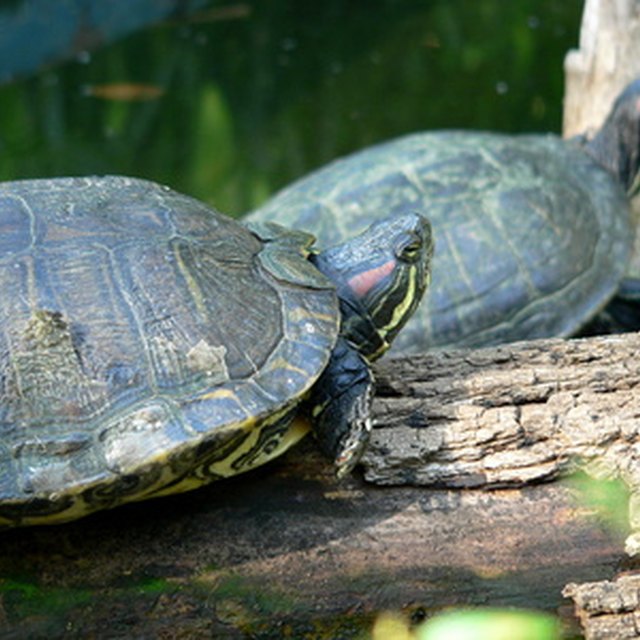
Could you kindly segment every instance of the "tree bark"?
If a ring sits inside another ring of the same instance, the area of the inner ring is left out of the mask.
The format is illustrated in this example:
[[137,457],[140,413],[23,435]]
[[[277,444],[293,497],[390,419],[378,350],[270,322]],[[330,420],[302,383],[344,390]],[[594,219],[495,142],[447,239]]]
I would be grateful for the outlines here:
[[627,553],[636,554],[640,547],[640,395],[638,391],[640,380],[640,333],[570,341],[551,340],[514,344],[490,349],[437,352],[410,359],[398,359],[380,366],[376,410],[377,428],[364,461],[366,480],[381,484],[413,484],[453,488],[521,486],[527,483],[551,480],[580,466],[599,478],[621,477],[630,488],[630,524],[633,531],[627,541]]
[[565,58],[565,91],[563,133],[566,138],[585,133],[589,136],[601,126],[615,98],[626,84],[640,75],[640,0],[586,0],[581,28],[579,49],[570,51]]
[[638,638],[640,634],[640,574],[632,573],[627,575],[621,574],[611,581],[606,580],[597,582],[580,584],[570,583],[563,591],[563,595],[572,598],[575,603],[576,614],[580,620],[584,631],[586,640],[622,640]]
[[384,362],[377,367],[378,393],[374,406],[376,427],[371,448],[364,459],[364,472],[339,483],[310,440],[279,461],[253,473],[186,494],[117,509],[62,526],[4,532],[0,549],[0,632],[9,637],[88,637],[109,629],[108,637],[280,637],[288,633],[293,637],[340,637],[355,628],[368,628],[377,611],[400,608],[415,619],[443,606],[484,604],[525,606],[554,611],[562,605],[561,590],[565,584],[610,578],[621,555],[624,535],[611,529],[560,477],[583,461],[591,470],[636,478],[636,423],[640,410],[634,392],[640,378],[640,336],[632,335],[572,341],[548,340],[474,351],[442,352]]
[[559,339],[525,342],[486,349],[437,352],[381,363],[377,371],[378,387],[375,409],[377,427],[364,461],[366,480],[382,484],[415,484],[445,486],[451,488],[516,486],[553,479],[582,461],[593,461],[592,470],[605,476],[621,474],[632,484],[640,484],[640,467],[637,450],[640,412],[640,362],[640,333],[568,341]]

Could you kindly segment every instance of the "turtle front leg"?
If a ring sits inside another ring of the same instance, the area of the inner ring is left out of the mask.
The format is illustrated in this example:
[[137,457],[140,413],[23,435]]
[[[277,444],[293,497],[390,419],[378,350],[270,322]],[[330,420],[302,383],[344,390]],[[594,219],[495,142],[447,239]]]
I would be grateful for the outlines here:
[[315,435],[322,450],[335,461],[338,477],[343,477],[351,471],[359,460],[369,440],[371,429],[371,408],[374,384],[373,377],[368,363],[358,350],[345,339],[341,337],[336,344],[328,365],[314,387],[310,400],[312,421]]

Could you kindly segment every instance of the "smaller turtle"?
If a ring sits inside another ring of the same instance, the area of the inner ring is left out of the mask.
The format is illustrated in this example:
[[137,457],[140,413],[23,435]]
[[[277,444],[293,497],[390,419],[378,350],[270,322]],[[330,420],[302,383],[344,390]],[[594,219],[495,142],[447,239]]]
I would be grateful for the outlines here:
[[321,448],[334,459],[340,476],[350,471],[359,459],[370,433],[373,380],[369,362],[382,355],[417,305],[427,286],[433,245],[428,220],[413,212],[374,223],[356,238],[321,252],[312,251],[313,236],[268,223],[246,227],[193,199],[148,181],[118,177],[18,181],[0,184],[0,278],[3,284],[0,318],[0,526],[59,523],[126,502],[184,491],[251,469],[279,455],[308,431],[308,420],[295,418],[298,411],[309,417]]
[[[428,211],[439,255],[433,266],[433,283],[427,300],[409,322],[392,349],[408,352],[448,346],[483,346],[519,340],[575,334],[617,294],[640,298],[640,251],[631,263],[635,226],[630,215],[629,200],[640,188],[640,79],[630,84],[617,99],[607,120],[593,140],[564,140],[554,135],[504,135],[490,132],[448,131],[418,133],[373,146],[336,161],[289,185],[248,216],[253,220],[272,220],[315,233],[321,243],[334,243],[362,229],[386,212],[403,211],[408,207]],[[631,319],[638,324],[637,304]]]

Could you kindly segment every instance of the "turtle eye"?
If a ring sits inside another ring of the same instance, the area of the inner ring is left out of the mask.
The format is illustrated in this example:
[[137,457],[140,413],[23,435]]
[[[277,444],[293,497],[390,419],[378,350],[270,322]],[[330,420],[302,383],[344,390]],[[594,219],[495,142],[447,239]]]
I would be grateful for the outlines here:
[[407,262],[414,262],[419,257],[423,244],[422,239],[415,233],[413,232],[406,235],[398,244],[395,251],[395,254],[398,259]]

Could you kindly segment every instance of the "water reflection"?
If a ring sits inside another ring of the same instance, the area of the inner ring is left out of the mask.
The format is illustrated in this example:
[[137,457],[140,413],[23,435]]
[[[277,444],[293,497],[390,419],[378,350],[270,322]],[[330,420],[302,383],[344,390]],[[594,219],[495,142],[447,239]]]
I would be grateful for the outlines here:
[[[283,2],[180,2],[194,11],[177,15],[174,1],[150,3],[158,11],[132,27],[133,3],[126,3],[130,14],[112,23],[113,38],[71,38],[63,52],[75,57],[60,65],[61,51],[30,65],[38,69],[26,78],[0,87],[0,179],[96,173],[123,173],[152,178],[216,204],[223,210],[237,215],[255,206],[281,185],[341,154],[410,131],[449,127],[469,127],[512,131],[559,130],[563,84],[562,59],[567,49],[576,45],[582,2],[578,0],[505,3],[498,0],[381,0],[349,4],[336,0],[316,4]],[[7,70],[31,44],[64,37],[44,12],[44,6],[76,16],[78,4],[97,12],[121,3],[25,0],[0,7],[0,42],[2,78],[26,72],[22,69]],[[132,87],[156,87],[158,95],[146,100],[134,99]],[[28,11],[35,15],[30,35],[17,37],[17,26],[28,28]],[[129,87],[131,100],[122,95],[122,87]]]

